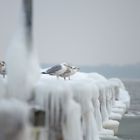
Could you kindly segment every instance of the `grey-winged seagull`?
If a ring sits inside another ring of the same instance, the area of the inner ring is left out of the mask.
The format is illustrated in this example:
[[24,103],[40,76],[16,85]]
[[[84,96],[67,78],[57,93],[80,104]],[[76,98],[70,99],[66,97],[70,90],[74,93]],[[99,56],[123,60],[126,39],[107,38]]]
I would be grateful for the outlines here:
[[58,79],[59,77],[59,76],[63,74],[68,68],[68,65],[65,63],[60,63],[62,64],[55,65],[50,68],[45,72],[42,72],[42,74],[44,74],[55,75]]

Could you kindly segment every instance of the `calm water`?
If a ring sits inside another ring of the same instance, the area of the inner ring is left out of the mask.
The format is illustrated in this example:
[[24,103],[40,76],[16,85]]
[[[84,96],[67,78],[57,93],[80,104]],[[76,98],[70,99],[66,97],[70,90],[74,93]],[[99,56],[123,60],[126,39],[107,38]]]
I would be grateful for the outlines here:
[[127,90],[128,90],[131,98],[131,103],[130,108],[128,112],[128,114],[126,114],[126,115],[120,122],[119,130],[118,134],[119,140],[140,140],[140,80],[126,80],[124,81],[123,81]]
[[123,80],[124,83],[126,88],[129,92],[131,99],[131,105],[129,111],[130,112],[131,112],[137,115],[140,115],[140,80]]

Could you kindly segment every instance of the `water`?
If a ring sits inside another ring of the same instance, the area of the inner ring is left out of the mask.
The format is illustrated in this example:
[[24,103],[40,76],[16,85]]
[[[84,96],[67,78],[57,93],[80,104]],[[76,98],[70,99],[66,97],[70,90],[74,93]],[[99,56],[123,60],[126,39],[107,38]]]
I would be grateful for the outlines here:
[[129,114],[126,114],[122,120],[121,120],[118,134],[119,140],[140,140],[140,80],[123,80],[124,83],[126,88],[129,92],[131,98],[131,102],[130,107],[128,113]]
[[126,88],[129,92],[131,99],[131,103],[129,111],[129,113],[134,113],[132,114],[139,115],[140,117],[140,80],[123,80],[124,83]]

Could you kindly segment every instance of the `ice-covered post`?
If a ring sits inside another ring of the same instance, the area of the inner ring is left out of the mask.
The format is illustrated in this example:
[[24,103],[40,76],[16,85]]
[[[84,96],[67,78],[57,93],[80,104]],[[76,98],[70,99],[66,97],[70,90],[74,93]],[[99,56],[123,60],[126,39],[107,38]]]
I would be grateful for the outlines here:
[[12,45],[10,45],[7,56],[7,67],[8,87],[8,96],[11,97],[15,97],[19,99],[24,100],[26,101],[30,99],[32,91],[39,78],[40,74],[40,70],[37,57],[35,48],[33,44],[32,25],[33,16],[32,13],[32,0],[22,0],[21,3],[22,1],[21,5],[22,7],[19,12],[19,20],[16,33],[12,42]]
[[44,109],[45,109],[46,114],[45,117],[45,129],[43,134],[44,136],[46,135],[45,139],[52,140],[83,140],[81,126],[81,109],[79,105],[73,100],[73,96],[71,87],[67,82],[59,80],[55,80],[43,79],[44,80],[40,80],[35,89],[35,100],[36,104],[37,104]]

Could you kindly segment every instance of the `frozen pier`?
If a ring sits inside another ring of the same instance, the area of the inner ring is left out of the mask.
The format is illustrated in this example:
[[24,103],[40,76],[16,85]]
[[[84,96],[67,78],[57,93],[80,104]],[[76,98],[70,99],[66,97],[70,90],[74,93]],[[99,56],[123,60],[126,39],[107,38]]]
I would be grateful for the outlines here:
[[127,112],[130,102],[130,97],[121,80],[116,78],[108,79],[97,73],[87,73],[77,72],[75,75],[71,76],[71,80],[63,80],[62,78],[58,79],[48,75],[43,75],[40,73],[40,69],[36,53],[37,51],[33,45],[32,36],[32,0],[22,0],[22,10],[19,12],[22,18],[18,28],[17,34],[16,34],[12,44],[7,52],[6,69],[7,74],[4,79],[0,74],[0,140],[99,140],[103,138],[115,138],[123,115]]

